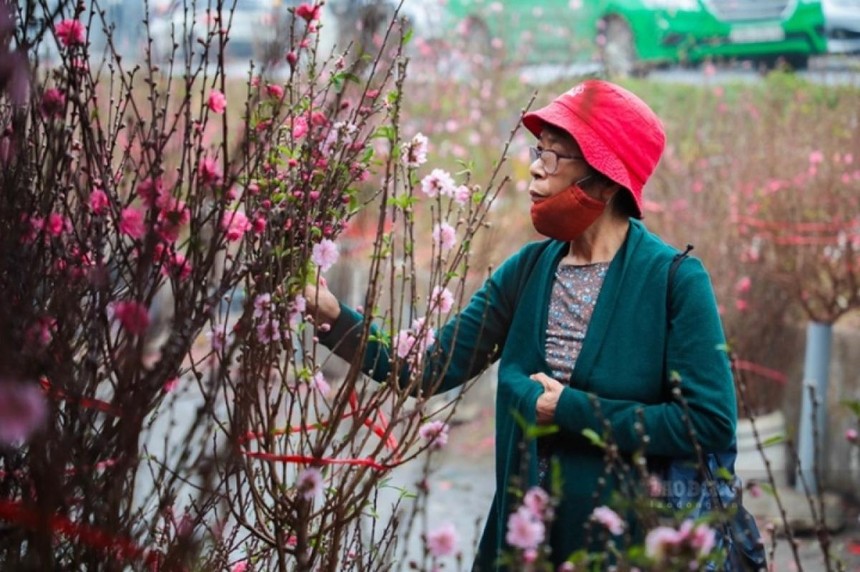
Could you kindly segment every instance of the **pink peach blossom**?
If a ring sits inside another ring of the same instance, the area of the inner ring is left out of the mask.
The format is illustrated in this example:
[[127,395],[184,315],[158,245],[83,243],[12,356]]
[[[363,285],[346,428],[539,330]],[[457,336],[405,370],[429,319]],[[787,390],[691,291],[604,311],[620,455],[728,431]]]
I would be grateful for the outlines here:
[[55,30],[56,36],[64,47],[68,47],[76,45],[83,45],[86,40],[86,30],[84,24],[78,20],[70,19],[66,19],[57,24]]
[[147,308],[141,303],[137,301],[120,301],[113,304],[113,315],[120,323],[125,330],[134,335],[140,335],[144,333],[149,325],[149,317]]
[[323,475],[319,469],[314,467],[310,467],[301,472],[297,479],[296,487],[300,495],[306,500],[311,500],[322,495],[324,488]]
[[19,446],[28,440],[46,421],[48,409],[44,392],[36,383],[26,383],[6,378],[0,378],[0,445],[9,446]]
[[419,436],[430,444],[430,449],[441,449],[447,444],[449,427],[446,423],[440,420],[434,420],[426,423],[419,428]]
[[225,94],[218,90],[212,90],[209,95],[207,102],[208,107],[213,113],[222,114],[226,111],[226,98]]
[[248,220],[244,212],[238,211],[228,211],[223,214],[220,227],[225,231],[225,237],[228,242],[235,242],[241,240],[245,233],[251,228],[251,224]]
[[41,114],[45,117],[62,117],[65,109],[66,101],[65,94],[60,90],[56,88],[50,88],[45,90],[42,96],[40,107]]
[[319,19],[320,17],[321,5],[317,4],[312,4],[304,3],[295,8],[295,14],[307,22],[311,22]]
[[144,217],[144,213],[138,209],[133,207],[127,207],[121,211],[121,217],[118,226],[119,231],[124,234],[136,239],[140,239],[144,234],[145,230]]
[[102,214],[109,205],[109,200],[106,193],[102,190],[98,188],[92,189],[89,199],[89,204],[90,208],[94,214],[98,215]]
[[435,225],[432,233],[432,237],[435,243],[444,251],[450,250],[456,243],[456,233],[455,229],[445,222],[443,222]]
[[518,510],[512,513],[508,518],[507,527],[506,540],[509,545],[524,550],[534,549],[544,541],[545,537],[545,526],[543,522],[530,511],[527,507],[521,506]]
[[326,272],[337,262],[339,255],[337,246],[331,239],[324,239],[313,246],[311,259],[313,263],[317,265],[322,272]]
[[454,304],[454,296],[447,287],[435,286],[430,297],[430,311],[433,312],[439,311],[443,314],[447,314],[452,308]]
[[616,512],[606,506],[601,506],[594,509],[592,513],[591,518],[602,525],[612,534],[617,536],[622,534],[625,528],[626,524]]
[[446,557],[455,554],[459,540],[456,528],[452,523],[446,523],[431,531],[427,534],[427,547],[431,555],[436,558]]

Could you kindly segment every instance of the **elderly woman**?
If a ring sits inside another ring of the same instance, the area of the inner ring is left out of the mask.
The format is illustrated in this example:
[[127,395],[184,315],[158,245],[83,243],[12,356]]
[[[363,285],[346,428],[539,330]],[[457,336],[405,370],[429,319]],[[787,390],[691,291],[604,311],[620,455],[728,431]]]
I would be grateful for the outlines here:
[[[534,486],[550,487],[551,474],[561,474],[560,496],[547,538],[555,565],[602,537],[589,516],[623,486],[624,477],[606,466],[605,451],[583,436],[586,429],[608,438],[624,458],[642,450],[649,458],[681,458],[695,456],[690,427],[704,451],[721,451],[733,447],[737,407],[724,336],[710,279],[699,260],[689,257],[676,267],[667,304],[669,268],[677,251],[648,231],[641,221],[643,188],[664,152],[665,136],[661,121],[643,101],[627,90],[606,81],[588,80],[576,86],[543,108],[524,116],[524,125],[537,139],[530,168],[531,217],[535,228],[549,239],[527,244],[502,264],[456,317],[442,328],[425,358],[426,378],[443,379],[436,391],[445,391],[468,381],[493,360],[499,359],[496,437],[496,489],[474,569],[485,571],[503,569],[498,557],[512,550],[507,544],[508,519],[521,500],[510,491],[513,482],[522,490]],[[310,292],[319,322],[332,326],[320,339],[348,360],[355,352],[362,316],[337,301],[327,289]],[[364,369],[379,380],[387,379],[390,369],[389,354],[381,344],[371,344],[365,355]],[[554,424],[560,429],[553,436],[525,443],[516,416],[534,424]],[[669,370],[680,375],[681,402],[672,399],[667,380]]]

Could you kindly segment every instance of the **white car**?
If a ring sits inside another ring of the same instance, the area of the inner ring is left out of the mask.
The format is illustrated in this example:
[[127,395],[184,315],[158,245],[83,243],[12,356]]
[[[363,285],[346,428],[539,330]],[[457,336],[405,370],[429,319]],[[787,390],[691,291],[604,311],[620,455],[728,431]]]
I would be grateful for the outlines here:
[[822,7],[825,19],[825,28],[828,45],[828,52],[833,53],[860,53],[860,0],[821,0]]

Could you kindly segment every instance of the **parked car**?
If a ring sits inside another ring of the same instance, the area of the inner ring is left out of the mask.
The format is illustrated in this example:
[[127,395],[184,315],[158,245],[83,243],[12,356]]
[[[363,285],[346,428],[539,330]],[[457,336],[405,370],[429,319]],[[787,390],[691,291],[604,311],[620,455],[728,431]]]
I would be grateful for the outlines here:
[[827,52],[821,1],[814,0],[546,0],[538,4],[528,0],[489,1],[473,0],[447,0],[446,11],[454,20],[463,23],[474,45],[476,37],[489,49],[504,50],[504,60],[528,63],[548,62],[569,63],[598,58],[609,74],[622,75],[645,71],[649,68],[662,63],[694,63],[710,59],[741,59],[754,58],[772,62],[780,57],[796,68],[805,67],[810,56]]
[[822,0],[822,4],[825,21],[825,28],[828,45],[828,51],[832,53],[860,53],[860,0]]

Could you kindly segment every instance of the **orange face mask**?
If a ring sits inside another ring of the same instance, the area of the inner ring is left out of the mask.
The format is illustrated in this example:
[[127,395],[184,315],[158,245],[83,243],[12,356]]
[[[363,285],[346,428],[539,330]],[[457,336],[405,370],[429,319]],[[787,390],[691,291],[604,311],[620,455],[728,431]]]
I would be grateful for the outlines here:
[[550,238],[568,242],[580,236],[604,211],[606,203],[588,196],[579,185],[590,177],[585,177],[561,192],[551,197],[532,204],[531,209],[531,216],[534,228],[541,234]]

